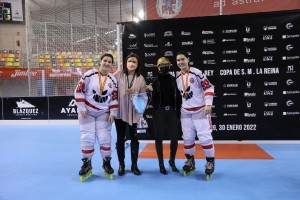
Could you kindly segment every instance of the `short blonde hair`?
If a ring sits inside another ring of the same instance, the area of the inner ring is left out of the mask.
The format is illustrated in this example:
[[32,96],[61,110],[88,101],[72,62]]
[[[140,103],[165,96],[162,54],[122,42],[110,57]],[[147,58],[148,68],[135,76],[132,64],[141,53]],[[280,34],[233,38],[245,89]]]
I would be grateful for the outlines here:
[[162,58],[159,58],[157,62],[157,66],[158,66],[163,63],[165,63],[170,64],[170,60],[169,59],[165,57],[160,57]]

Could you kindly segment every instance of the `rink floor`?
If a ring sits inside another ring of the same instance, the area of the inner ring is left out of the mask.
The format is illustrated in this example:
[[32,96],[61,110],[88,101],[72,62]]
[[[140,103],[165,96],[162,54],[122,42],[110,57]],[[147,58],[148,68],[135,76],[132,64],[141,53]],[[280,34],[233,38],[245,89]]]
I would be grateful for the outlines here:
[[[78,172],[82,164],[81,159],[81,152],[79,140],[79,128],[77,124],[65,125],[10,125],[0,125],[0,170],[1,174],[0,183],[0,200],[87,200],[91,199],[112,200],[118,199],[125,200],[133,200],[137,199],[148,200],[195,200],[206,199],[213,200],[217,199],[234,200],[298,200],[300,195],[300,141],[244,141],[240,142],[230,141],[216,141],[216,170],[210,182],[205,180],[203,155],[198,147],[196,165],[197,171],[189,176],[184,177],[181,170],[184,163],[182,144],[179,145],[176,163],[182,173],[173,173],[169,171],[168,175],[163,175],[159,173],[153,142],[144,142],[140,144],[139,167],[142,172],[142,176],[135,176],[130,171],[130,149],[126,147],[126,174],[122,178],[117,175],[118,164],[116,150],[112,150],[112,166],[115,170],[114,180],[108,180],[104,175],[98,145],[95,149],[95,153],[92,163],[94,176],[85,182],[80,182]],[[168,154],[168,142],[164,146],[166,156],[165,164],[167,168]],[[113,143],[115,143],[115,130],[113,130]]]

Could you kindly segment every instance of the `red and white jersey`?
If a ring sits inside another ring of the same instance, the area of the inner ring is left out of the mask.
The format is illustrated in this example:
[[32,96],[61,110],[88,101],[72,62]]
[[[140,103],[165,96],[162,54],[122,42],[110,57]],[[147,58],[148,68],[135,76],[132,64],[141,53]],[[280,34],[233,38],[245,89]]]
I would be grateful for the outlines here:
[[[97,69],[92,69],[87,71],[80,80],[75,90],[74,94],[77,106],[78,113],[83,111],[87,111],[92,114],[97,115],[105,112],[110,111],[110,114],[116,117],[118,110],[118,98],[117,85],[117,81],[114,75],[110,73],[106,75],[99,74]],[[101,94],[100,89],[102,84],[102,92]]]
[[206,105],[212,105],[213,101],[214,91],[214,87],[209,81],[206,76],[202,71],[198,69],[193,67],[189,67],[189,71],[185,72],[186,73],[180,72],[176,72],[176,78],[177,86],[181,93],[182,97],[182,111],[190,113],[194,113],[194,112],[198,111]]

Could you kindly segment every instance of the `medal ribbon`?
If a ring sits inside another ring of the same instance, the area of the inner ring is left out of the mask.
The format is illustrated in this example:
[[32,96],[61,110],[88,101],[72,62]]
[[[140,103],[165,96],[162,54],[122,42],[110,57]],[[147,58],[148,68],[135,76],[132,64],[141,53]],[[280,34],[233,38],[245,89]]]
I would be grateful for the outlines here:
[[183,94],[184,98],[186,95],[186,91],[188,87],[188,80],[190,68],[189,67],[186,73],[186,86],[184,83],[182,70],[181,72],[180,70],[182,83],[183,90]]
[[101,73],[99,68],[98,73],[100,88],[100,95],[102,95],[103,90],[107,80],[108,74],[105,75],[105,78],[102,85],[101,77]]

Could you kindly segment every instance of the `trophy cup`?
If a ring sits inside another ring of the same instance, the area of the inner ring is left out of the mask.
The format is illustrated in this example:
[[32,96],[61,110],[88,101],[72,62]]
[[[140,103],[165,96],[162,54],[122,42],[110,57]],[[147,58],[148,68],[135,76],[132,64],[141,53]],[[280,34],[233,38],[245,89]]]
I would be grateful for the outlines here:
[[146,93],[139,93],[135,94],[132,94],[132,99],[133,105],[136,111],[140,116],[140,118],[137,124],[137,130],[136,134],[145,133],[147,132],[148,125],[146,121],[143,117],[143,115],[147,106],[148,101],[148,97]]

